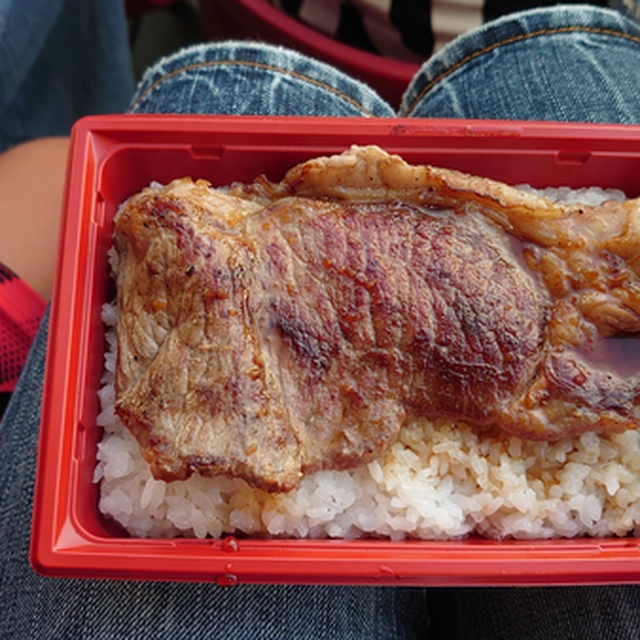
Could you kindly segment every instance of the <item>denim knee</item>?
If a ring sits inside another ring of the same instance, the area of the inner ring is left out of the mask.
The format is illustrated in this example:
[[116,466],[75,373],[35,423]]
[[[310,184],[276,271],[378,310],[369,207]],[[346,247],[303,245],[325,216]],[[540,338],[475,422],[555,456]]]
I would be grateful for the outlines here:
[[205,113],[214,114],[368,116],[393,116],[393,110],[373,89],[324,63],[291,50],[261,43],[237,42],[200,44],[183,50],[158,62],[146,72],[133,99],[131,111],[141,113]]
[[640,122],[640,101],[636,98],[640,79],[640,25],[616,11],[585,5],[575,5],[539,9],[512,14],[490,23],[455,40],[424,64],[407,89],[400,110],[401,115],[421,117],[454,117],[631,123]]

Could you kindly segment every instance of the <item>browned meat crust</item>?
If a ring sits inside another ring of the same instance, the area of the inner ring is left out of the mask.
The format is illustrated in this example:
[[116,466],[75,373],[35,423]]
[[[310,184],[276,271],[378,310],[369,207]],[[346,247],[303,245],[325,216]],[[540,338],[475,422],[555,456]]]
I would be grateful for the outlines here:
[[592,366],[586,354],[602,338],[640,331],[640,208],[636,201],[593,208],[557,205],[498,183],[434,167],[413,166],[374,147],[354,148],[341,155],[313,160],[293,168],[279,184],[260,179],[227,192],[185,179],[141,192],[126,203],[114,222],[119,316],[116,411],[138,440],[156,478],[183,479],[194,473],[234,475],[270,492],[295,488],[302,474],[325,468],[349,468],[375,458],[393,443],[402,425],[418,416],[448,418],[537,439],[553,439],[592,430],[636,428],[638,424],[638,378]]

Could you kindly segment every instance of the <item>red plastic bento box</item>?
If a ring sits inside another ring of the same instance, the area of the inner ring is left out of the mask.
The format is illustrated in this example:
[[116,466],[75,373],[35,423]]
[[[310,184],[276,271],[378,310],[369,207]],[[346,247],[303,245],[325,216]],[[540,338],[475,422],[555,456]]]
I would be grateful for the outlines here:
[[206,116],[103,116],[80,120],[73,133],[49,339],[34,510],[31,557],[34,567],[44,575],[58,576],[210,581],[226,584],[257,582],[378,584],[391,585],[508,585],[604,583],[640,581],[640,538],[525,541],[493,541],[477,539],[441,541],[238,539],[133,539],[98,512],[98,487],[92,481],[100,432],[96,422],[104,346],[101,306],[113,293],[106,256],[111,240],[111,222],[119,203],[154,180],[164,182],[187,175],[221,185],[237,180],[250,181],[261,173],[276,181],[294,164],[317,155],[341,152],[352,144],[376,144],[415,163],[427,163],[464,170],[513,183],[527,182],[540,187],[556,185],[618,187],[631,196],[640,196],[640,127],[450,120],[367,119]]

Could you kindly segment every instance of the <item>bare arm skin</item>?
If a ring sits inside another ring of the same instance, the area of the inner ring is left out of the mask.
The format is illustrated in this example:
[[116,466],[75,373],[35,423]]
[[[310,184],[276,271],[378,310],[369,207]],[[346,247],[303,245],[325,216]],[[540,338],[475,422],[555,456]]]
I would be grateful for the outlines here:
[[68,138],[42,138],[22,144],[0,154],[0,229],[0,261],[14,271],[45,299],[50,297],[52,287],[59,222],[68,147]]

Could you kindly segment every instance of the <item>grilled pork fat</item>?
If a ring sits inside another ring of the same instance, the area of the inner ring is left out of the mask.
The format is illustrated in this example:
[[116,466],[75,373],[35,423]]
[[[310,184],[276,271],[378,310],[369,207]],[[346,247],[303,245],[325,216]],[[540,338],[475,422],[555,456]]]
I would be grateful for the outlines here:
[[620,430],[639,426],[639,377],[593,363],[589,354],[603,338],[640,332],[640,203],[606,203],[597,207],[562,206],[492,181],[428,166],[412,166],[376,147],[353,148],[341,155],[316,159],[294,167],[279,184],[262,179],[224,191],[186,179],[144,190],[126,203],[115,220],[118,319],[117,413],[137,438],[156,478],[183,479],[194,473],[236,475],[269,492],[295,488],[302,474],[321,469],[354,467],[378,456],[393,443],[402,425],[416,417],[445,418],[535,439],[555,439],[591,430]]

